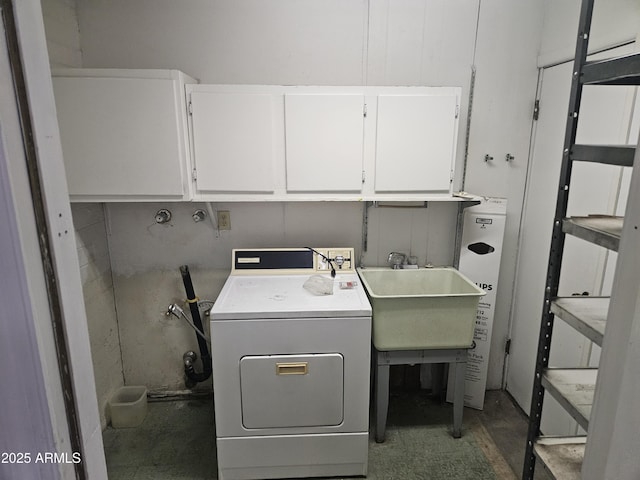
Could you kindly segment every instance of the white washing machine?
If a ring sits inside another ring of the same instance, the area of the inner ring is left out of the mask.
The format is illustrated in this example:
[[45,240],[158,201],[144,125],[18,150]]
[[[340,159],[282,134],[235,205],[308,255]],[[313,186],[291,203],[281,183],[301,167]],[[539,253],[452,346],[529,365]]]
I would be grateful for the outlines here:
[[[346,476],[361,476],[367,474],[371,327],[371,307],[355,271],[353,249],[348,248],[234,250],[232,271],[211,311],[211,333],[218,470],[220,480]],[[302,286],[312,276],[318,274],[330,280],[331,264],[336,270],[332,295],[315,295]]]

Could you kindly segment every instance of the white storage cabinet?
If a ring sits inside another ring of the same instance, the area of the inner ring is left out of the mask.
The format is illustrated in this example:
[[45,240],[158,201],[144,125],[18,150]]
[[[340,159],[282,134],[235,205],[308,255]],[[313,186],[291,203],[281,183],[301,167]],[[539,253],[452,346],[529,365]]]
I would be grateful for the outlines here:
[[285,95],[286,169],[286,184],[288,192],[313,191],[328,192],[361,192],[363,182],[363,156],[365,99],[363,94],[291,94]]
[[194,179],[194,200],[215,201],[381,200],[410,201],[456,200],[452,193],[461,89],[457,87],[348,87],[229,85],[187,85],[187,100],[190,105]]
[[190,186],[189,147],[187,131],[187,118],[184,85],[196,81],[181,72],[172,70],[66,69],[53,71],[53,84],[69,191],[71,201],[129,201],[182,200],[191,199]]
[[377,97],[377,121],[375,179],[375,192],[449,192],[453,178],[455,146],[457,136],[458,98],[454,93],[441,93],[436,90],[433,94],[385,94]]
[[256,193],[273,193],[275,189],[275,174],[281,147],[278,140],[282,134],[281,119],[281,96],[259,91],[236,90],[232,89],[201,89],[192,92],[190,96],[192,121],[194,175],[195,189],[203,194]]

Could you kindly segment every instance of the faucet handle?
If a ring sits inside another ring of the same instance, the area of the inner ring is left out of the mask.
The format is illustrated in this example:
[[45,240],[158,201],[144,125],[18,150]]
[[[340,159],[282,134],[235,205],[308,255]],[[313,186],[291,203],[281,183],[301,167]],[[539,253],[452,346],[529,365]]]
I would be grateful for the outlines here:
[[407,260],[407,255],[403,253],[397,252],[391,252],[388,257],[388,262],[394,270],[395,269],[401,268],[402,267],[400,266],[405,264]]

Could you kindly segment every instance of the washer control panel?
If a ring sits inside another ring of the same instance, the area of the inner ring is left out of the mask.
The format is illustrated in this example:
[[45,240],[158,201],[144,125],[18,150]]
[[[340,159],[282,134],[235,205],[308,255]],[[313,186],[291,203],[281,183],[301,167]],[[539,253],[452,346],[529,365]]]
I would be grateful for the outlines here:
[[353,261],[354,254],[353,249],[348,248],[344,249],[313,249],[320,253],[315,255],[315,269],[318,271],[331,271],[331,264],[335,270],[339,272],[342,271],[348,271],[350,272],[354,270],[354,259]]
[[304,247],[298,248],[250,249],[233,249],[232,254],[232,275],[253,274],[279,274],[286,275],[297,274],[330,273],[333,269],[338,273],[355,273],[355,257],[353,248],[318,248]]

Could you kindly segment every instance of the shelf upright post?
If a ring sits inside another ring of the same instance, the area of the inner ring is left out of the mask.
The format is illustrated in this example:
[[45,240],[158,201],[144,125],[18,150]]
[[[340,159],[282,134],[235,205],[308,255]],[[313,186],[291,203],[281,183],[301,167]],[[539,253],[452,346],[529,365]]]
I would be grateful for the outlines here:
[[571,153],[576,137],[582,91],[581,73],[586,60],[594,0],[583,0],[580,13],[569,103],[556,205],[544,297],[531,404],[524,466],[522,476],[523,480],[533,480],[535,465],[534,444],[536,439],[540,434],[540,426],[544,395],[544,388],[542,384],[543,371],[548,367],[554,318],[551,308],[551,302],[557,296],[565,238],[562,228],[563,219],[566,217],[572,168]]

